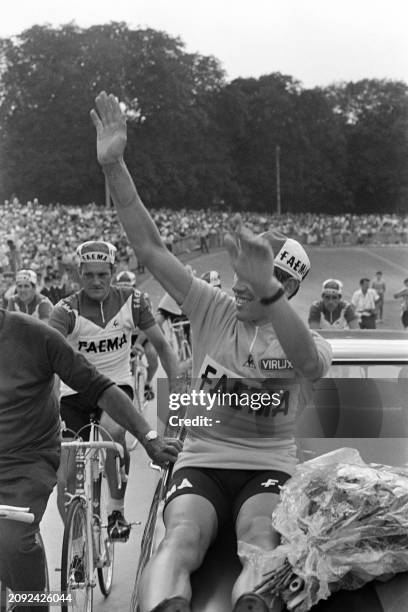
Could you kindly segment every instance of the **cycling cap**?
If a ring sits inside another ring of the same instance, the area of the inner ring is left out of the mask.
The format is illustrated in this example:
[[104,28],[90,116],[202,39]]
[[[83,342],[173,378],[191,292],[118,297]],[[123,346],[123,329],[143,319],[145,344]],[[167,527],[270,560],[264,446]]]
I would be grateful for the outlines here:
[[33,270],[27,269],[23,269],[19,271],[18,271],[16,275],[16,284],[24,282],[28,282],[35,286],[37,283],[37,275]]
[[328,295],[341,296],[343,290],[343,286],[342,282],[336,279],[328,279],[322,283],[322,294]]
[[215,287],[221,287],[221,280],[220,276],[218,272],[214,270],[213,270],[205,272],[201,275],[201,279],[202,279],[206,282]]
[[311,266],[309,258],[304,249],[298,241],[287,237],[280,232],[270,230],[259,235],[269,241],[275,255],[274,260],[274,265],[301,282],[305,278],[309,271]]
[[122,271],[117,275],[116,279],[116,283],[119,285],[129,287],[134,287],[136,283],[136,275],[130,271]]
[[87,241],[78,246],[76,253],[79,259],[80,263],[93,262],[102,262],[114,264],[115,260],[116,249],[115,246],[108,242],[102,241]]

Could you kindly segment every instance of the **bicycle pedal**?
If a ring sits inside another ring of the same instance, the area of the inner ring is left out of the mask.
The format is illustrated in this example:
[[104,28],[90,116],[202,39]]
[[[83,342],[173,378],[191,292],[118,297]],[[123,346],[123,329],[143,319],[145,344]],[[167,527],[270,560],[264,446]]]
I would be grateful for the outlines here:
[[110,542],[115,543],[126,543],[129,539],[129,534],[128,536],[122,537],[120,537],[110,538]]

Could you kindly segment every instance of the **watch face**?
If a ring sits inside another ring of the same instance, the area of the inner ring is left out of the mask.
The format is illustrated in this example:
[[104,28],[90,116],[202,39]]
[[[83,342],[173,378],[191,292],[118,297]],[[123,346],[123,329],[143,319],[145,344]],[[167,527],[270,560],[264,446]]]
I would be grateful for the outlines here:
[[146,434],[145,438],[147,441],[151,441],[157,439],[158,435],[157,431],[153,430],[151,430]]

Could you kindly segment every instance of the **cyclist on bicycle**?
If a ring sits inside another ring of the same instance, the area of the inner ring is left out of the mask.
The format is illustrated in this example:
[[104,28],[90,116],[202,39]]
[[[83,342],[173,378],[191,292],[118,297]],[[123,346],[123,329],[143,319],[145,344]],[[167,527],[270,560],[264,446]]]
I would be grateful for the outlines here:
[[351,303],[342,299],[343,285],[341,281],[334,279],[328,279],[322,283],[322,289],[321,300],[313,302],[310,308],[308,322],[311,329],[357,329],[359,326],[358,322],[359,320],[354,307]]
[[[77,250],[79,261],[79,274],[82,285],[81,290],[62,300],[54,307],[49,324],[65,335],[72,346],[82,354],[102,373],[108,376],[133,399],[130,365],[131,336],[137,328],[144,331],[158,353],[170,381],[175,380],[178,374],[178,361],[155,321],[145,296],[135,288],[117,288],[112,285],[116,249],[112,244],[102,241],[89,241],[80,245]],[[108,506],[108,533],[114,539],[127,540],[131,528],[124,517],[124,501],[126,482],[118,487],[113,453],[108,452],[106,468],[111,497]],[[97,409],[96,404],[89,401],[64,383],[61,387],[61,416],[68,429],[78,432],[81,428],[89,424],[89,415]],[[67,485],[69,491],[73,489],[75,468],[72,460],[69,466],[64,459],[59,475],[58,502],[61,516],[64,516],[64,491]],[[129,473],[130,460],[125,443],[125,429],[117,424],[110,414],[102,413],[101,423],[115,441],[121,443],[125,449],[125,473]],[[73,434],[65,432],[64,438]]]
[[230,401],[216,404],[217,415],[225,417],[228,427],[190,427],[169,488],[164,512],[165,534],[157,550],[145,568],[141,581],[139,605],[141,612],[189,612],[191,595],[190,574],[200,566],[207,551],[226,521],[233,520],[239,545],[238,552],[243,568],[233,588],[234,612],[255,611],[269,612],[271,603],[275,611],[279,602],[267,602],[252,591],[261,580],[268,554],[279,542],[279,534],[272,528],[271,515],[279,499],[280,488],[293,472],[297,460],[294,433],[296,414],[304,394],[330,368],[331,350],[327,341],[306,326],[288,300],[296,294],[310,267],[308,256],[299,243],[273,231],[256,237],[249,229],[243,227],[239,218],[233,219],[233,233],[226,241],[235,275],[234,298],[189,274],[181,263],[167,250],[151,217],[141,201],[123,158],[126,141],[126,120],[117,99],[103,92],[95,99],[98,112],[91,110],[91,116],[97,131],[97,152],[122,224],[136,253],[189,317],[193,332],[193,377],[200,389],[214,397],[217,391],[236,384],[258,393],[260,386],[278,390],[277,404],[261,412]]
[[[87,397],[90,403],[99,405],[128,429],[140,440],[153,460],[161,462],[175,459],[179,447],[172,441],[165,442],[160,438],[153,440],[149,434],[152,430],[148,422],[137,412],[129,398],[108,378],[97,371],[84,356],[76,352],[58,332],[30,316],[0,309],[0,504],[24,507],[29,507],[35,518],[33,525],[6,519],[0,520],[0,580],[13,591],[40,592],[45,588],[45,568],[42,550],[35,537],[50,495],[57,479],[57,471],[60,460],[60,422],[58,398],[53,391],[55,374],[78,392]],[[48,606],[18,607],[23,612],[48,610]]]
[[[146,357],[148,365],[147,370],[147,374],[145,384],[144,397],[146,401],[150,401],[154,399],[154,392],[152,388],[152,381],[158,369],[158,355],[152,344],[146,336],[145,333],[139,330],[138,333],[132,335],[132,351],[139,349],[143,351]],[[136,275],[132,272],[127,270],[123,270],[116,276],[116,287],[127,287],[136,288]],[[151,302],[147,293],[144,293],[144,296],[151,308]]]
[[22,269],[16,273],[16,295],[10,297],[7,306],[7,310],[28,314],[46,322],[48,322],[53,306],[51,301],[37,290],[37,275],[33,270],[27,269]]

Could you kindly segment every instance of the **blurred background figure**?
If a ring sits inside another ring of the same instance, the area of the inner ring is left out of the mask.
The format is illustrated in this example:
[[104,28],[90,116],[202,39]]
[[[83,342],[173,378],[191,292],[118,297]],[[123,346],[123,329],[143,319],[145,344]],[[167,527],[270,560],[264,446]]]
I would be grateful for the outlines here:
[[49,320],[53,306],[51,301],[37,290],[37,274],[32,270],[28,269],[24,269],[17,272],[16,277],[16,294],[11,296],[7,305],[7,310],[12,311],[21,312],[35,317],[46,322]]
[[354,292],[351,301],[354,306],[355,306],[357,314],[359,318],[359,324],[361,329],[376,329],[376,321],[377,303],[379,299],[379,296],[375,289],[369,288],[370,283],[370,279],[366,278],[362,278],[360,281],[360,288]]
[[336,279],[328,279],[322,283],[322,289],[321,300],[316,301],[311,305],[309,313],[308,322],[311,329],[328,329],[332,328],[339,329],[356,329],[359,325],[359,320],[354,307],[351,303],[342,299],[343,287],[343,283]]
[[377,310],[376,314],[377,318],[377,322],[381,323],[383,320],[383,311],[386,288],[386,285],[384,280],[382,271],[377,271],[375,277],[371,283],[371,287],[376,291],[379,296],[379,300],[377,302]]
[[394,295],[394,299],[402,298],[401,309],[401,319],[404,329],[408,329],[408,277],[404,281],[404,287],[396,293]]

